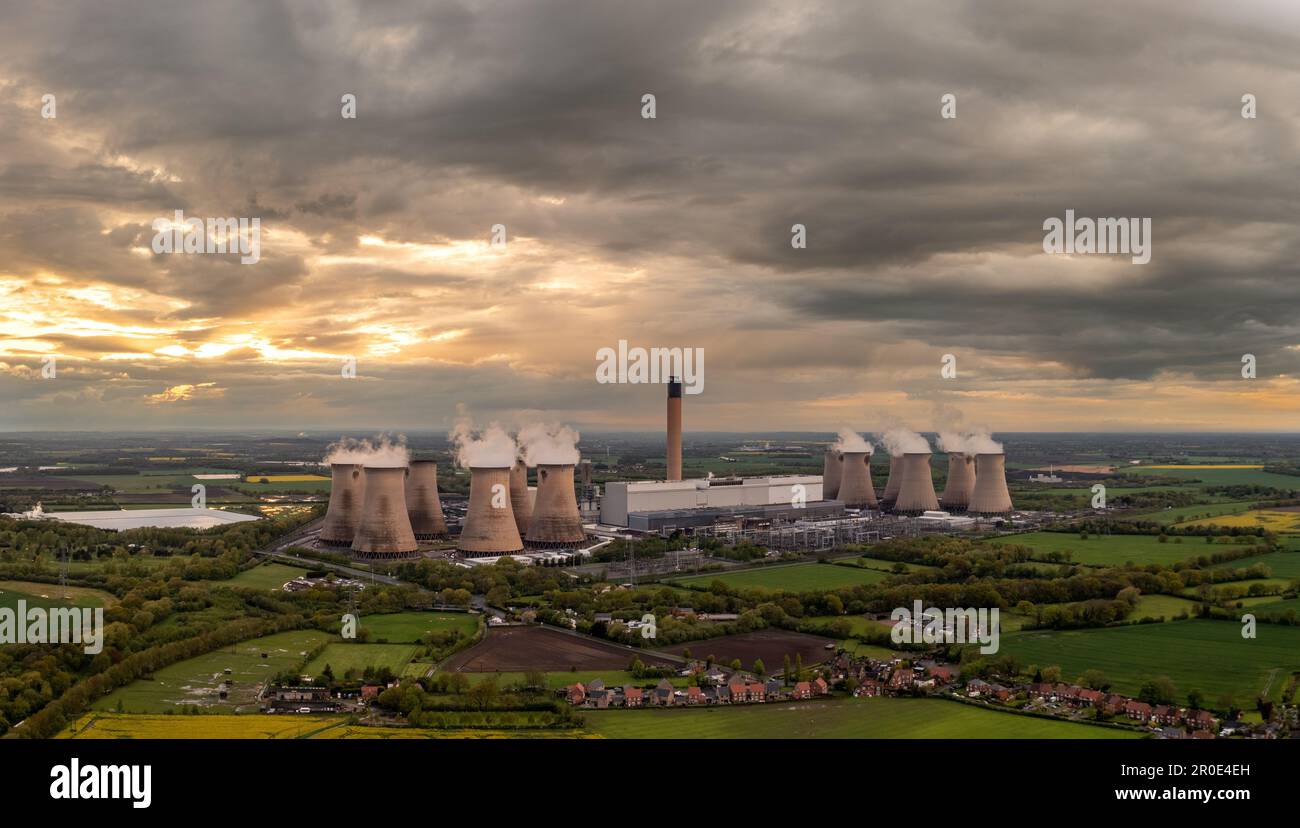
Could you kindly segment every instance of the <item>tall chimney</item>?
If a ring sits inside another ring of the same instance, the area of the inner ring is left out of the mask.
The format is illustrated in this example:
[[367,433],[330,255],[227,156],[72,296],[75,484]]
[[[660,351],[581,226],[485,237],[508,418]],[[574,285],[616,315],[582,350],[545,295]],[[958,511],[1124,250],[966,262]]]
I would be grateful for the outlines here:
[[590,486],[592,483],[592,462],[588,459],[584,459],[580,461],[579,470],[579,477],[580,481],[583,486]]
[[897,513],[917,514],[930,510],[937,510],[939,505],[934,489],[930,463],[931,453],[905,453],[902,458],[901,480],[893,511]]
[[386,558],[407,556],[417,552],[418,546],[408,515],[405,497],[405,479],[408,470],[404,467],[366,467],[364,471],[366,486],[361,518],[351,549],[361,558]]
[[532,513],[532,504],[530,500],[528,482],[527,484],[528,468],[522,460],[517,460],[510,470],[510,496],[513,513],[517,529],[521,537],[527,532]]
[[681,448],[682,444],[682,397],[683,387],[679,378],[670,376],[667,386],[667,471],[666,480],[679,482],[682,478]]
[[416,540],[432,540],[446,536],[447,530],[438,492],[437,475],[437,463],[429,460],[411,461],[405,482],[405,496],[408,514]]
[[840,474],[838,493],[838,498],[846,507],[859,509],[868,508],[876,508],[878,504],[870,476],[870,454],[866,452],[844,452],[839,456]]
[[940,500],[942,507],[951,512],[966,511],[976,482],[975,467],[975,458],[971,455],[960,452],[950,452],[946,485]]
[[823,484],[823,500],[833,500],[837,498],[841,484],[841,475],[842,459],[841,454],[837,449],[829,448],[825,450],[824,459]]
[[547,548],[579,546],[586,541],[574,490],[574,465],[538,464],[538,478],[537,499],[525,540],[529,547]]
[[881,497],[881,505],[885,508],[892,508],[897,498],[900,485],[902,481],[902,471],[903,467],[902,456],[891,456],[887,480],[884,491]]
[[457,546],[458,551],[472,555],[497,555],[522,552],[523,546],[513,513],[510,492],[511,471],[508,467],[492,468],[471,468],[469,505]]
[[968,513],[988,515],[998,515],[1010,513],[1013,508],[1005,477],[1005,454],[977,454],[975,460],[975,483],[968,507]]
[[365,489],[364,469],[361,464],[331,464],[331,489],[327,510],[318,539],[324,545],[350,548],[360,521]]

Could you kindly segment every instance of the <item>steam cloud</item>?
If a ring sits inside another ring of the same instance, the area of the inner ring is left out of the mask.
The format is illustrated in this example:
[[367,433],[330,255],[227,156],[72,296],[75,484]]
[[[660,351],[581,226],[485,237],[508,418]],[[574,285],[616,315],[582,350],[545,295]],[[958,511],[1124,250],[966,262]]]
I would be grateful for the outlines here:
[[931,453],[931,448],[927,440],[919,434],[901,426],[895,426],[879,434],[878,438],[892,457],[910,453]]
[[517,442],[500,425],[494,422],[484,430],[476,432],[469,417],[460,418],[453,429],[449,434],[449,438],[455,448],[456,462],[460,467],[475,468],[508,468],[514,465],[518,452]]
[[959,410],[937,402],[934,413],[939,449],[950,453],[957,452],[970,455],[979,454],[1003,454],[1003,445],[993,440],[989,429],[983,426],[962,426],[963,416]]
[[539,424],[527,425],[520,430],[517,437],[520,449],[520,455],[526,464],[531,467],[541,464],[568,465],[576,465],[580,458],[580,453],[576,445],[580,437],[579,433],[569,427],[558,424]]
[[846,426],[839,429],[837,441],[831,447],[837,451],[858,453],[863,452],[871,455],[874,451],[874,446],[855,431]]
[[399,434],[395,439],[381,433],[374,441],[344,437],[327,447],[327,453],[323,463],[328,464],[358,464],[370,467],[404,467],[409,465],[409,452],[405,444],[405,437]]

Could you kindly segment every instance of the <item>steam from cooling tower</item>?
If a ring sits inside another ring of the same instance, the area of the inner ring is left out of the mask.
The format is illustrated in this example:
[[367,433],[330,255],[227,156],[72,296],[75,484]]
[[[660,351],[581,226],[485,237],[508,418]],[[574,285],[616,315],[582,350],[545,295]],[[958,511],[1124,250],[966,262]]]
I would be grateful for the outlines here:
[[841,427],[838,432],[838,438],[831,448],[842,453],[864,453],[871,455],[874,451],[874,446],[855,431],[847,427]]
[[919,434],[902,426],[896,426],[878,434],[878,438],[892,457],[898,457],[908,454],[926,454],[931,453],[931,448],[927,440]]
[[942,451],[950,453],[960,453],[972,456],[979,454],[998,454],[1005,453],[1002,444],[992,440],[990,428],[980,425],[963,425],[964,418],[961,410],[937,401],[934,408],[935,430],[938,434],[938,446]]
[[494,422],[481,431],[476,431],[471,420],[467,417],[462,417],[449,434],[449,439],[454,447],[455,456],[457,465],[467,468],[508,468],[514,465],[519,451],[516,441],[498,424]]
[[353,464],[366,467],[379,468],[389,468],[404,467],[409,464],[409,454],[403,434],[392,438],[384,433],[372,440],[343,437],[338,441],[329,445],[323,463],[327,465],[340,464]]
[[525,426],[519,430],[517,437],[520,456],[529,467],[535,467],[541,465],[577,465],[580,459],[580,453],[577,447],[580,435],[577,431],[557,423],[547,424],[539,423]]

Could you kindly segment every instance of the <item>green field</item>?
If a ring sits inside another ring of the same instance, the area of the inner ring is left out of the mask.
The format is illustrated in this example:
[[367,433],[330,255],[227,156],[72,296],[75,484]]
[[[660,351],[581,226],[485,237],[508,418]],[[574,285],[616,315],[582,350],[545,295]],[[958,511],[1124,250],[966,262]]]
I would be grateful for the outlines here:
[[1022,665],[1060,665],[1065,679],[1073,680],[1090,668],[1102,670],[1118,692],[1134,696],[1146,680],[1162,675],[1170,677],[1180,694],[1179,703],[1186,703],[1186,693],[1194,688],[1204,692],[1208,705],[1216,705],[1223,694],[1231,694],[1237,703],[1249,707],[1257,695],[1266,690],[1276,700],[1293,670],[1300,670],[1300,627],[1260,624],[1256,640],[1243,640],[1239,623],[1204,620],[1189,620],[1165,623],[1064,631],[1032,631],[1002,636],[1000,654],[1016,655]]
[[264,563],[250,569],[242,571],[228,581],[212,582],[226,585],[271,590],[278,590],[288,581],[306,575],[308,570],[277,563]]
[[73,586],[63,586],[38,582],[14,581],[0,581],[0,607],[16,610],[18,601],[23,600],[28,608],[88,608],[107,607],[116,603],[116,597],[100,590]]
[[1189,537],[1178,543],[1172,536],[1166,543],[1160,543],[1157,537],[1144,535],[1092,535],[1086,540],[1073,533],[1033,532],[999,538],[988,541],[994,544],[1026,546],[1042,554],[1059,551],[1070,553],[1070,562],[1092,566],[1121,566],[1130,562],[1140,565],[1153,564],[1168,565],[1214,551],[1221,551],[1224,546],[1206,544],[1203,538]]
[[[277,673],[298,668],[309,652],[329,639],[329,634],[316,630],[296,630],[250,640],[159,669],[149,679],[139,679],[96,700],[92,705],[94,710],[115,711],[120,701],[124,713],[164,713],[185,705],[195,705],[210,710],[234,712],[243,709],[255,708],[261,684]],[[228,700],[218,698],[218,686],[227,678],[234,681]],[[227,667],[233,672],[228,676],[223,672]]]
[[1128,617],[1129,620],[1139,620],[1146,617],[1170,620],[1185,612],[1190,616],[1194,615],[1198,602],[1170,595],[1151,594],[1140,596],[1137,604]]
[[816,702],[782,703],[701,709],[597,711],[583,714],[589,730],[610,738],[643,739],[703,739],[896,738],[944,739],[959,738],[1137,738],[1140,734],[1122,730],[1006,713],[939,699],[865,698]]
[[1209,569],[1243,569],[1261,563],[1265,564],[1270,568],[1272,577],[1286,579],[1300,579],[1300,552],[1276,552],[1268,554],[1239,559],[1210,566]]
[[1159,469],[1138,467],[1124,472],[1129,475],[1138,476],[1156,475],[1166,477],[1201,481],[1200,485],[1254,485],[1286,490],[1293,489],[1300,490],[1300,477],[1272,473],[1257,469],[1244,468],[1222,469],[1167,468]]
[[812,563],[772,566],[741,571],[712,573],[671,580],[674,584],[706,590],[713,581],[721,581],[731,588],[773,591],[782,590],[793,592],[836,589],[880,582],[890,576],[886,573],[873,569]]
[[1201,504],[1183,507],[1178,507],[1135,515],[1136,519],[1168,525],[1181,523],[1202,518],[1236,514],[1247,511],[1251,505],[1252,501]]
[[478,629],[480,616],[467,613],[404,612],[363,616],[360,620],[360,626],[370,632],[370,641],[378,643],[418,643],[427,633],[457,630],[464,636],[472,636]]
[[327,646],[324,651],[310,662],[303,671],[304,675],[319,676],[328,664],[335,677],[341,680],[350,669],[359,677],[366,667],[387,667],[400,676],[404,667],[415,658],[420,648],[412,644],[377,644],[335,641]]
[[344,724],[348,719],[340,716],[276,715],[263,714],[161,715],[138,715],[97,712],[78,717],[71,727],[59,733],[57,739],[279,739],[312,738],[327,730]]

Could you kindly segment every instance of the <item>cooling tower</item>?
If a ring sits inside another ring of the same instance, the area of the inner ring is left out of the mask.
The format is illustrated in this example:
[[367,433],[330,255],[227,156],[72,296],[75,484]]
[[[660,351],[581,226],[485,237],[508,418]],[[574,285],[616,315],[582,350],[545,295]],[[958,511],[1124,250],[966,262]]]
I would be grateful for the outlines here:
[[364,471],[366,486],[360,522],[351,548],[361,558],[387,558],[407,556],[417,552],[418,545],[408,515],[405,494],[405,481],[408,470],[404,467],[366,467]]
[[510,478],[509,483],[511,504],[517,531],[521,537],[525,535],[529,526],[532,513],[532,506],[527,479],[528,473],[526,464],[521,460],[517,460],[510,470]]
[[667,444],[666,449],[667,481],[680,481],[682,477],[681,453],[682,439],[682,383],[676,378],[670,378],[668,383],[667,416]]
[[902,456],[901,479],[893,509],[896,513],[919,514],[925,511],[938,510],[939,506],[934,489],[930,461],[931,454],[927,453],[907,453]]
[[968,508],[969,513],[992,515],[1008,514],[1013,508],[1005,477],[1005,456],[1001,454],[977,454],[975,461],[975,482]]
[[842,460],[841,453],[833,448],[829,448],[825,451],[824,460],[823,485],[823,500],[833,500],[837,498],[840,489]]
[[411,461],[405,481],[405,501],[412,529],[417,540],[432,540],[446,536],[447,530],[438,492],[437,475],[437,462],[427,461]]
[[528,546],[542,548],[581,546],[585,538],[574,490],[574,465],[539,464],[537,468],[538,482],[535,506],[525,540]]
[[891,508],[896,500],[902,478],[902,456],[890,456],[889,471],[884,491],[880,498],[882,507]]
[[497,468],[471,468],[471,479],[469,504],[457,545],[458,551],[472,555],[497,555],[521,552],[523,546],[513,513],[510,491],[511,470],[505,467]]
[[358,464],[337,464],[331,464],[332,479],[331,490],[326,514],[319,535],[320,543],[331,546],[351,546],[360,520],[365,488],[364,467]]
[[959,452],[950,452],[947,481],[940,502],[943,508],[951,512],[965,511],[969,504],[976,480],[975,469],[975,460],[973,456]]
[[876,508],[878,504],[870,476],[870,454],[866,452],[842,452],[839,457],[840,472],[838,498],[847,508]]

